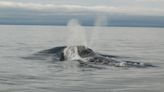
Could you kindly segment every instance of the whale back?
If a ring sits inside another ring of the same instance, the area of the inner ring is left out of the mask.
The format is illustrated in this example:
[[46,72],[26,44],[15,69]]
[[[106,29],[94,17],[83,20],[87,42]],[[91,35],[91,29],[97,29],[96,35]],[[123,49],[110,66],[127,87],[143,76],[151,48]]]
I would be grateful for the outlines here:
[[153,65],[152,64],[139,62],[126,60],[121,60],[121,57],[117,56],[108,55],[94,52],[93,50],[84,46],[59,46],[61,47],[57,47],[46,50],[41,51],[35,54],[33,55],[35,56],[29,57],[25,57],[25,59],[44,59],[46,57],[53,57],[52,59],[56,60],[57,61],[70,61],[68,60],[74,61],[78,61],[80,64],[85,65],[106,65],[120,67],[135,67],[140,68],[153,67],[157,67]]
[[78,49],[78,53],[80,57],[84,58],[88,57],[95,56],[95,52],[89,48],[88,48],[84,46],[79,46],[77,47]]

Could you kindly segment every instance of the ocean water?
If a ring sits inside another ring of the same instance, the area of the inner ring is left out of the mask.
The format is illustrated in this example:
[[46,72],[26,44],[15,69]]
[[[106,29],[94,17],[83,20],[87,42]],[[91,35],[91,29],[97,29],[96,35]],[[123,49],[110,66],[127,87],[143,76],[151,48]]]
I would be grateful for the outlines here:
[[[42,50],[48,49],[53,47],[67,45],[69,40],[68,39],[73,36],[68,30],[68,27],[60,26],[21,26],[1,25],[0,28],[0,92],[163,92],[164,90],[164,28],[125,27],[86,27],[82,30],[85,31],[88,46],[94,50],[102,53],[124,57],[125,59],[142,62],[148,62],[159,67],[143,68],[134,68],[108,67],[104,69],[84,68],[78,67],[76,62],[60,62],[54,61],[50,58],[45,60],[35,60],[25,59],[21,57],[27,57]],[[81,33],[76,32],[74,35],[80,35]]]

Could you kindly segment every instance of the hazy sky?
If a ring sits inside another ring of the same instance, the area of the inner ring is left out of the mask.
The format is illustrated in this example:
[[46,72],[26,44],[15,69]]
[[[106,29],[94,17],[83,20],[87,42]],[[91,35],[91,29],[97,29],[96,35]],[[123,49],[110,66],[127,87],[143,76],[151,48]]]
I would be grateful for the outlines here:
[[89,12],[97,12],[114,13],[112,12],[120,13],[138,15],[148,15],[159,16],[163,16],[164,14],[164,0],[0,0],[0,14],[4,14],[12,10],[12,12],[15,11],[28,11],[30,14],[30,10],[32,14],[32,12],[44,12],[48,14],[48,13],[55,12]]
[[77,19],[85,24],[90,23],[89,25],[93,24],[93,23],[97,18],[94,19],[95,15],[98,16],[97,15],[101,17],[104,16],[109,18],[104,20],[110,20],[110,24],[114,23],[114,24],[118,25],[118,23],[121,23],[121,25],[127,25],[144,26],[142,25],[151,26],[164,26],[164,0],[0,0],[0,24],[48,24],[46,25],[53,24],[66,24],[71,19]]

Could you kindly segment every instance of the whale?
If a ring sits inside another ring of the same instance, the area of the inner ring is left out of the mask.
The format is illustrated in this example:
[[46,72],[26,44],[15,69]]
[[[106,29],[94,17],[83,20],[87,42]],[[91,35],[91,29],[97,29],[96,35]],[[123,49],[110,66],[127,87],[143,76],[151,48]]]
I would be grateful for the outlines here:
[[[122,60],[118,59],[119,57],[120,56],[109,55],[96,52],[93,50],[85,46],[80,45],[78,46],[60,46],[45,50],[41,51],[39,51],[39,52],[35,54],[35,56],[39,56],[39,58],[43,58],[42,59],[47,56],[49,56],[53,57],[53,60],[56,61],[65,61],[63,62],[73,61],[77,62],[81,65],[83,66],[94,65],[104,65],[118,67],[133,67],[140,68],[155,67],[155,66],[149,63],[145,63],[141,62],[126,60]],[[38,60],[38,57],[37,58]]]

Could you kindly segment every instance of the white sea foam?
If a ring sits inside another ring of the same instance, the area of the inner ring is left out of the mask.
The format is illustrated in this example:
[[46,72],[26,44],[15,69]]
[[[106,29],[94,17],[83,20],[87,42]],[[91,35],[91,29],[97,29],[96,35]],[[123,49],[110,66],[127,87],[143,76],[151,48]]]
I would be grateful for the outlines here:
[[77,46],[68,46],[68,47],[64,49],[64,56],[66,60],[76,60],[81,59],[81,58],[78,53],[78,49]]

